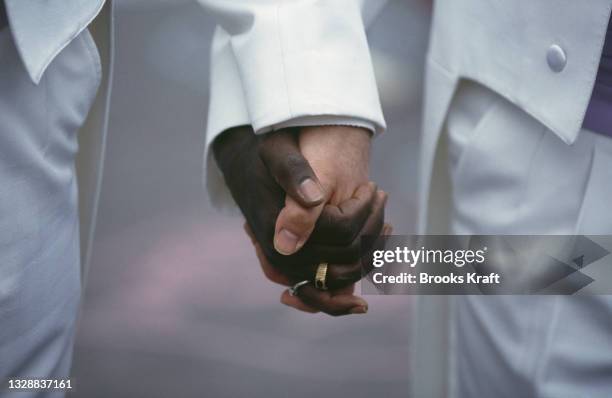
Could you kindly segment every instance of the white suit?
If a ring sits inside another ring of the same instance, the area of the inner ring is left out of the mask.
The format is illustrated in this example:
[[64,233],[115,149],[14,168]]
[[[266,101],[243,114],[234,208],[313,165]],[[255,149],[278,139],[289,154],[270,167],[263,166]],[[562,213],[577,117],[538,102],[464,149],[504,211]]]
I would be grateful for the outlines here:
[[[612,162],[612,140],[581,128],[596,75],[611,8],[612,0],[582,2],[551,0],[533,1],[437,0],[435,6],[426,70],[426,90],[420,181],[420,231],[430,233],[544,234],[611,233],[612,223],[608,208]],[[258,133],[286,125],[369,122],[377,132],[385,127],[373,82],[365,28],[384,1],[318,0],[228,2],[199,0],[214,5],[222,19],[213,44],[211,105],[209,115],[208,144],[227,127],[251,123]],[[612,316],[612,302],[604,296],[578,299],[557,297],[420,297],[416,312],[411,377],[413,397],[563,396],[605,397],[612,393]],[[214,201],[230,203],[218,171],[208,156],[208,185]]]
[[[70,370],[73,340],[81,292],[81,264],[85,264],[90,245],[99,184],[107,116],[109,65],[107,61],[110,54],[109,8],[101,14],[100,25],[90,27],[99,40],[95,42],[87,27],[102,10],[105,1],[64,0],[60,2],[7,0],[5,4],[10,26],[0,30],[0,396],[63,396],[63,391],[21,392],[5,390],[7,378],[68,379]],[[79,171],[74,167],[79,149]],[[84,126],[88,127],[77,140],[77,135]],[[83,217],[79,220],[77,208]]]

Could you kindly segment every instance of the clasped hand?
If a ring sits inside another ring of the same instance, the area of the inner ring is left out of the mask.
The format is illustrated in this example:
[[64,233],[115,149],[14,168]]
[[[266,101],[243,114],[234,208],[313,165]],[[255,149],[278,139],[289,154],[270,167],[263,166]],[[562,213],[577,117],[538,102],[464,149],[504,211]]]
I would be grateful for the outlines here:
[[311,127],[283,130],[258,136],[247,125],[225,131],[213,143],[214,155],[234,199],[246,219],[245,228],[253,243],[264,274],[272,281],[289,287],[303,280],[313,281],[318,265],[323,262],[328,264],[326,279],[328,290],[317,290],[312,283],[301,287],[295,297],[283,291],[281,302],[297,309],[308,312],[324,312],[334,316],[367,312],[367,302],[354,294],[354,284],[363,277],[360,261],[361,237],[391,234],[391,227],[384,224],[384,211],[387,195],[368,180],[370,140],[370,132],[361,128],[338,126]]

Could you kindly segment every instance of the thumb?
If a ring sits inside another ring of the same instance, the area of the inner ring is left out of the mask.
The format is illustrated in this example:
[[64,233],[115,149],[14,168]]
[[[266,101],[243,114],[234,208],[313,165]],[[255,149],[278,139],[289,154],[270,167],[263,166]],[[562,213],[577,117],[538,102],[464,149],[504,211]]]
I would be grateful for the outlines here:
[[266,166],[269,172],[286,193],[291,198],[303,207],[309,208],[320,205],[325,199],[325,192],[309,163],[303,156],[300,150],[297,138],[289,129],[270,133],[262,137],[259,143],[258,149],[260,157]]
[[290,255],[295,253],[303,246],[310,236],[321,213],[325,205],[324,203],[314,207],[308,208],[303,207],[289,196],[286,195],[285,206],[278,215],[276,222],[274,240],[274,248],[281,254],[286,255]]

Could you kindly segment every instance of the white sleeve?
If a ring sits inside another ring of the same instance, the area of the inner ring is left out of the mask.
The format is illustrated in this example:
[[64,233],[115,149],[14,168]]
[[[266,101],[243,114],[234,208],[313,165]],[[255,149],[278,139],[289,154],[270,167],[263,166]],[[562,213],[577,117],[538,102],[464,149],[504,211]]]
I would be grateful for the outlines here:
[[[386,1],[378,0],[197,0],[214,14],[219,24],[213,42],[211,57],[211,93],[207,133],[207,148],[217,135],[228,128],[244,124],[251,125],[258,134],[300,120],[312,120],[316,117],[357,121],[377,132],[383,131],[385,126],[365,31],[367,23],[371,22]],[[208,153],[207,184],[214,204],[226,203],[227,195],[218,179],[220,174]]]

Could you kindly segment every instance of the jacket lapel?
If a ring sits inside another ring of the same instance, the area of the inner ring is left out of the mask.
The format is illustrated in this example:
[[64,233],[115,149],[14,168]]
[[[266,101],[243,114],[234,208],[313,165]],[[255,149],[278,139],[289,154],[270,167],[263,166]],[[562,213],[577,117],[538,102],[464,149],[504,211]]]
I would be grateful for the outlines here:
[[105,0],[57,0],[53,1],[45,0],[5,0],[6,9],[16,45],[25,67],[34,84],[38,84],[47,67],[60,52],[67,45],[85,29],[101,10]]

